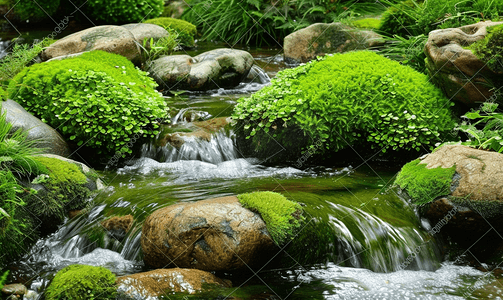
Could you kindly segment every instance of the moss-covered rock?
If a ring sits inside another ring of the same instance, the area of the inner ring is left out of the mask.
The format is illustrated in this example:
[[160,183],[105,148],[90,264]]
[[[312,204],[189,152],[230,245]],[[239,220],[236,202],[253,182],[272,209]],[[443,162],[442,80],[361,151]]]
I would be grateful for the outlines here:
[[290,239],[294,237],[296,230],[300,227],[303,220],[304,219],[302,215],[303,210],[300,204],[289,200],[281,194],[273,192],[266,191],[264,192],[256,192],[237,195],[239,202],[246,208],[259,213],[264,220],[267,226],[267,228],[273,239],[278,245],[282,245]]
[[157,25],[161,26],[167,30],[173,30],[178,33],[180,41],[180,46],[185,47],[194,47],[194,38],[197,33],[196,26],[186,21],[180,19],[176,19],[168,17],[162,17],[158,18],[150,19],[143,22]]
[[114,274],[106,268],[83,265],[71,265],[58,272],[50,284],[45,293],[45,299],[50,300],[74,299],[78,300],[85,299],[108,299],[113,300],[116,296],[115,282],[116,278]]
[[487,34],[484,39],[482,39],[470,45],[468,48],[473,51],[474,54],[483,61],[486,62],[488,67],[499,74],[503,74],[503,24],[487,27]]

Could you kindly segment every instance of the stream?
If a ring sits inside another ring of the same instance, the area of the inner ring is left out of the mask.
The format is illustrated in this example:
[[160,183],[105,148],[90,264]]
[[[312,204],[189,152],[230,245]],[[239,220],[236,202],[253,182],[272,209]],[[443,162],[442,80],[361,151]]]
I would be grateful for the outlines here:
[[[308,225],[303,228],[297,238],[307,238],[315,232],[324,237],[322,244],[286,247],[283,263],[266,265],[259,272],[239,274],[216,274],[232,281],[234,288],[225,295],[231,300],[237,290],[247,295],[243,299],[499,299],[503,293],[500,282],[496,280],[483,280],[485,273],[471,267],[458,265],[442,256],[442,244],[435,237],[429,236],[426,229],[435,225],[419,219],[413,208],[398,197],[390,186],[401,165],[370,165],[365,162],[344,166],[303,166],[299,169],[288,165],[265,166],[258,159],[243,157],[235,146],[233,131],[218,131],[209,141],[189,140],[179,149],[168,146],[158,148],[151,144],[142,145],[138,156],[115,169],[101,172],[106,187],[94,198],[92,207],[89,212],[69,220],[55,233],[38,241],[28,254],[13,266],[12,275],[26,283],[29,289],[42,292],[56,272],[68,265],[77,263],[106,267],[117,275],[131,274],[148,270],[143,264],[140,241],[142,221],[155,210],[179,202],[188,202],[255,191],[275,191],[303,204],[308,216]],[[183,93],[167,99],[179,113],[173,114],[172,122],[179,125],[190,121],[182,116],[204,119],[230,116],[237,99],[250,94],[266,85],[267,79],[286,67],[277,49],[251,49],[258,65],[256,82],[248,83],[231,90],[220,89],[202,93]],[[133,214],[135,221],[122,243],[100,232],[100,222],[111,216]],[[192,55],[209,48],[198,48]]]

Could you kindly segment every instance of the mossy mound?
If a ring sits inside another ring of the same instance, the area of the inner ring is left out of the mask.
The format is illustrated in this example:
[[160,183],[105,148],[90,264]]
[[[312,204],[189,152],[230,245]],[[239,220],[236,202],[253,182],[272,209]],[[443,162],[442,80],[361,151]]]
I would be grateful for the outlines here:
[[116,277],[112,272],[105,268],[83,265],[71,265],[59,271],[47,289],[45,295],[45,300],[52,300],[73,299],[77,300],[86,299],[115,299],[116,295],[115,281]]
[[448,196],[451,192],[451,184],[456,171],[456,166],[452,166],[451,168],[444,168],[440,167],[430,169],[426,168],[426,164],[420,164],[420,160],[418,159],[405,164],[395,180],[395,184],[405,191],[413,200],[415,204],[420,205],[431,202],[441,196]]
[[180,46],[187,47],[193,47],[195,42],[194,43],[194,38],[197,32],[196,26],[188,22],[183,20],[166,17],[162,17],[158,18],[150,19],[143,22],[158,25],[164,28],[169,31],[173,30],[178,33],[178,35],[180,42]]
[[357,20],[353,22],[352,21],[352,25],[358,28],[363,28],[378,29],[380,26],[381,20],[376,18],[366,18],[364,19]]
[[[503,25],[498,25],[486,28],[488,33],[485,38],[474,43],[469,46],[468,49],[472,50],[475,55],[483,61],[487,63],[487,66],[497,73],[503,73]],[[503,84],[503,81],[498,84]]]
[[303,209],[298,203],[286,199],[283,195],[276,193],[266,191],[268,192],[255,192],[238,195],[239,202],[246,208],[259,213],[263,219],[272,238],[278,245],[282,245],[290,239],[294,237],[296,231],[301,225],[303,219],[302,215]]

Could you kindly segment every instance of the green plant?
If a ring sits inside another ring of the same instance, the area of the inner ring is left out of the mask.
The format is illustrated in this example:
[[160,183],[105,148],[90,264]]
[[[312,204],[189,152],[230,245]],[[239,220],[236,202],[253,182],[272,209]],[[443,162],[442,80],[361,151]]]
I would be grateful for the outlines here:
[[483,61],[486,62],[488,67],[494,71],[499,73],[503,72],[503,53],[502,55],[503,47],[503,25],[498,25],[486,28],[488,33],[486,37],[470,45],[468,49],[472,50],[474,54],[478,57]]
[[150,19],[143,22],[146,23],[158,25],[164,28],[170,32],[170,34],[173,34],[173,31],[177,33],[177,37],[174,37],[180,40],[179,45],[183,47],[194,47],[194,38],[197,32],[196,26],[188,22],[183,20],[166,17],[161,17],[159,18]]
[[426,57],[424,50],[427,40],[427,35],[422,34],[415,36],[403,37],[396,35],[391,38],[384,37],[386,45],[378,50],[380,54],[386,57],[397,61],[404,65],[409,66],[421,73],[426,73],[426,66],[425,61]]
[[421,4],[413,0],[408,0],[401,2],[395,4],[386,0],[382,3],[389,5],[387,10],[383,13],[380,25],[379,30],[391,36],[395,35],[402,36],[414,36],[421,33],[421,29],[417,25],[417,20],[420,18],[419,13],[419,9]]
[[[264,88],[250,97],[240,99],[234,109],[233,118],[237,121],[236,130],[239,135],[246,137],[258,156],[262,156],[264,149],[279,143],[290,157],[299,158],[299,149],[311,150],[319,155],[326,155],[348,147],[375,148],[384,152],[390,149],[398,151],[415,151],[425,146],[426,150],[433,149],[434,143],[450,137],[449,133],[455,124],[449,108],[452,104],[437,88],[428,81],[428,77],[396,62],[369,51],[357,51],[325,57],[296,68],[279,72],[270,86]],[[406,122],[412,122],[410,128]]]
[[133,135],[138,137],[154,136],[160,119],[168,117],[168,107],[161,96],[154,88],[158,85],[143,72],[122,56],[101,51],[91,51],[74,58],[37,64],[23,70],[10,83],[8,92],[11,98],[21,104],[29,111],[60,131],[63,136],[81,146],[93,147],[104,159],[117,152],[122,156],[132,151],[128,145]]
[[50,18],[54,14],[58,8],[61,0],[39,0],[35,1],[29,0],[18,0],[20,1],[13,0],[9,0],[9,3],[17,16],[19,17],[21,21],[33,20],[37,21]]
[[4,283],[7,281],[7,277],[9,273],[9,270],[7,270],[7,272],[6,270],[0,278],[0,289],[2,289],[4,285]]
[[426,168],[426,164],[421,164],[419,158],[404,165],[395,180],[394,184],[398,186],[407,193],[415,204],[420,205],[428,203],[441,196],[446,196],[450,194],[450,188],[453,177],[456,171],[456,166],[449,168],[444,168],[440,167],[430,169]]
[[352,24],[354,26],[360,28],[367,28],[378,29],[382,20],[375,18],[364,18],[366,19],[361,19],[353,21]]
[[83,0],[78,0],[77,3],[88,16],[94,20],[108,24],[119,24],[140,22],[143,20],[160,16],[164,8],[164,0],[132,0],[128,1],[114,0],[91,0],[87,1]]
[[148,51],[144,52],[145,54],[145,61],[151,61],[163,56],[167,55],[171,55],[175,49],[178,45],[178,35],[176,32],[172,31],[169,36],[163,37],[155,41],[153,38],[144,40],[143,47]]
[[45,294],[46,300],[54,300],[73,299],[77,300],[90,299],[115,299],[116,295],[115,283],[116,277],[111,271],[103,267],[98,267],[83,265],[70,265],[59,271],[56,275],[47,289]]
[[296,231],[301,225],[303,209],[298,203],[288,200],[281,194],[265,191],[267,192],[256,192],[237,195],[239,202],[246,208],[259,213],[263,219],[272,238],[279,246],[287,242],[294,237]]

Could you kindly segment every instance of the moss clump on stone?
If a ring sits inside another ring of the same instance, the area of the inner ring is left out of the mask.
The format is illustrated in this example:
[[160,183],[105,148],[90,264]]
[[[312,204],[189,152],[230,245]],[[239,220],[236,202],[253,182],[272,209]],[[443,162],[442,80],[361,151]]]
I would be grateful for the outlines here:
[[169,31],[171,29],[178,33],[180,41],[180,46],[190,47],[194,47],[194,38],[197,32],[196,26],[188,22],[183,20],[166,17],[162,17],[156,18],[144,21],[144,23],[148,23],[158,25],[164,28]]
[[45,298],[47,300],[74,299],[115,299],[116,295],[115,281],[117,277],[110,271],[103,267],[97,267],[85,265],[71,265],[58,272],[46,291]]
[[283,195],[272,192],[254,192],[239,195],[237,196],[241,204],[246,208],[259,213],[263,219],[272,238],[278,245],[284,244],[286,242],[295,235],[295,231],[301,226],[303,208],[297,203],[286,199]]
[[467,48],[472,50],[475,55],[483,61],[487,63],[487,66],[491,68],[494,72],[503,72],[503,25],[499,25],[493,26],[487,28],[488,35],[485,38],[474,43]]
[[394,184],[398,186],[410,196],[415,204],[420,205],[431,202],[441,196],[449,195],[451,193],[450,189],[453,177],[456,171],[456,167],[455,165],[450,168],[443,168],[439,167],[430,169],[426,168],[426,164],[420,164],[420,160],[418,159],[404,165],[397,177]]
[[381,21],[380,19],[372,18],[367,18],[363,19],[357,20],[353,22],[352,21],[352,25],[359,28],[367,28],[378,29],[380,25]]

